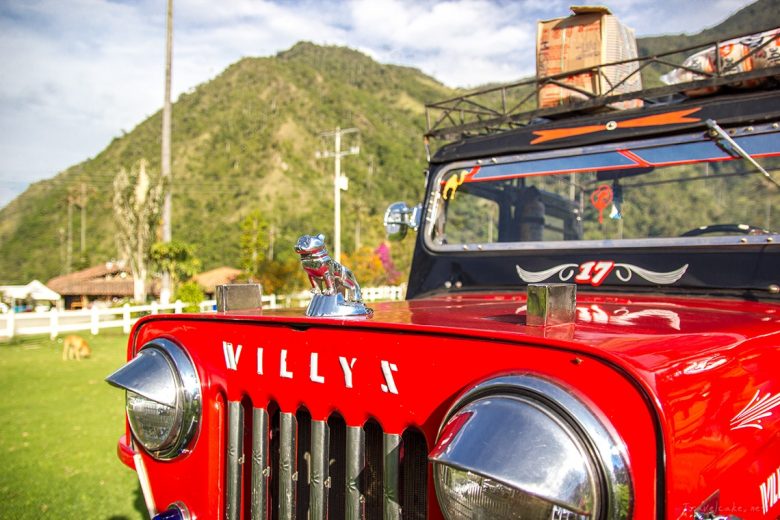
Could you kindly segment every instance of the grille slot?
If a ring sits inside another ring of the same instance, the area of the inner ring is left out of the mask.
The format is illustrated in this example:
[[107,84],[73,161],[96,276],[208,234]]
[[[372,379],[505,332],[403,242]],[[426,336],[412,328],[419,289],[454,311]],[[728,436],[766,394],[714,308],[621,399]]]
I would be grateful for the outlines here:
[[427,520],[427,480],[428,470],[427,457],[428,451],[424,435],[417,430],[407,428],[402,437],[401,472],[401,490],[402,520]]
[[361,476],[362,491],[365,498],[365,514],[367,519],[377,519],[383,517],[383,447],[381,427],[374,421],[368,421],[364,427],[365,435],[365,464]]
[[339,414],[332,414],[328,421],[328,426],[330,430],[329,452],[330,456],[329,461],[330,486],[328,494],[328,519],[335,519],[346,518],[346,473],[347,425]]
[[[403,435],[387,434],[376,421],[369,421],[363,426],[349,426],[337,412],[330,416],[327,422],[314,420],[306,409],[302,408],[295,414],[280,412],[273,404],[266,409],[246,407],[240,402],[229,401],[228,405],[225,483],[225,519],[230,520],[249,518],[256,520],[315,520],[336,519],[361,520],[370,519],[426,520],[427,516],[427,448],[425,438],[418,430],[408,429]],[[245,460],[251,466],[244,470]]]

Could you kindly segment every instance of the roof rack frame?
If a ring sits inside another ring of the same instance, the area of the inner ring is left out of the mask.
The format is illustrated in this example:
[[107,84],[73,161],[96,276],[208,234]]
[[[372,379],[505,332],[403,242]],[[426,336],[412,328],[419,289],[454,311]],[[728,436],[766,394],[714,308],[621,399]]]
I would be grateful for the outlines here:
[[[749,80],[780,76],[780,65],[736,73],[730,72],[770,43],[770,39],[757,46],[739,60],[724,67],[719,52],[716,53],[715,71],[705,72],[683,65],[691,52],[720,47],[724,42],[770,31],[775,27],[736,36],[733,36],[652,55],[597,65],[540,78],[531,78],[504,85],[490,87],[441,101],[426,104],[426,142],[432,139],[453,140],[476,135],[488,135],[527,125],[539,118],[554,118],[591,111],[595,109],[616,110],[609,105],[630,100],[640,100],[649,104],[656,104],[659,98],[683,94],[687,91],[705,88],[733,85]],[[694,81],[665,86],[649,88],[627,93],[615,94],[616,90],[627,81],[652,65],[677,68],[705,77]],[[589,92],[564,83],[563,79],[572,75],[590,73],[605,78],[604,70],[608,67],[632,64],[638,65],[636,69],[603,92]],[[535,103],[540,89],[549,83],[586,96],[586,100],[548,108],[538,108]],[[492,107],[490,96],[500,95],[500,104],[492,99]],[[517,101],[508,106],[508,98],[517,97]],[[673,55],[682,55],[678,62],[672,59]]]

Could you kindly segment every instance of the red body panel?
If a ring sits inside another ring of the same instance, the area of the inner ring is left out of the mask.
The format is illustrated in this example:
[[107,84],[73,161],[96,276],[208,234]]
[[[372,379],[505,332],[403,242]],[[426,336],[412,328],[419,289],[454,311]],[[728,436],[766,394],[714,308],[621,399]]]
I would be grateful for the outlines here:
[[[780,467],[780,408],[749,406],[752,400],[780,395],[780,305],[678,298],[579,296],[575,325],[547,328],[525,326],[525,296],[471,295],[375,305],[372,319],[311,319],[298,311],[250,316],[232,314],[148,317],[137,324],[131,336],[128,357],[153,338],[166,337],[185,347],[196,365],[202,383],[204,408],[200,431],[190,453],[170,462],[158,462],[143,454],[159,509],[182,500],[198,518],[220,518],[224,513],[225,401],[243,400],[264,408],[272,401],[287,413],[305,406],[314,419],[324,420],[337,410],[349,425],[360,425],[372,417],[389,433],[400,433],[411,425],[423,432],[431,449],[445,414],[457,396],[473,384],[498,375],[532,373],[556,381],[592,407],[624,443],[634,486],[634,518],[692,518],[692,511],[719,491],[719,514],[748,518],[778,518],[780,506],[765,497],[772,476]],[[237,355],[236,371],[228,368],[223,342],[229,342]],[[440,518],[429,474],[429,518]],[[351,362],[351,389],[340,356]]]

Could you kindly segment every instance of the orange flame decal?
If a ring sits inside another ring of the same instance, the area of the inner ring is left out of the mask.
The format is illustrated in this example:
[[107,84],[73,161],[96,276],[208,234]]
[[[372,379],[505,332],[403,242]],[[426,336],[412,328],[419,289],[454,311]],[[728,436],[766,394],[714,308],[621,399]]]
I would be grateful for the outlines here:
[[[631,128],[668,125],[688,123],[701,121],[701,118],[687,117],[691,114],[701,110],[701,107],[636,118],[614,123],[614,127],[609,128],[612,130],[620,128]],[[587,126],[534,131],[533,133],[538,137],[532,140],[530,144],[535,144],[608,130],[606,125],[589,125]]]

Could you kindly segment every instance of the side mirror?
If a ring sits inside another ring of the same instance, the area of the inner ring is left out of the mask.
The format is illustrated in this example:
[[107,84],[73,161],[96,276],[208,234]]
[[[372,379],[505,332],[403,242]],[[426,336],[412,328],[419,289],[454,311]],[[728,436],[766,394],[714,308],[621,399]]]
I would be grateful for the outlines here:
[[384,224],[388,238],[393,241],[401,241],[406,235],[409,228],[416,231],[420,224],[420,218],[422,211],[422,205],[419,204],[409,209],[405,202],[395,202],[388,207],[384,216]]

